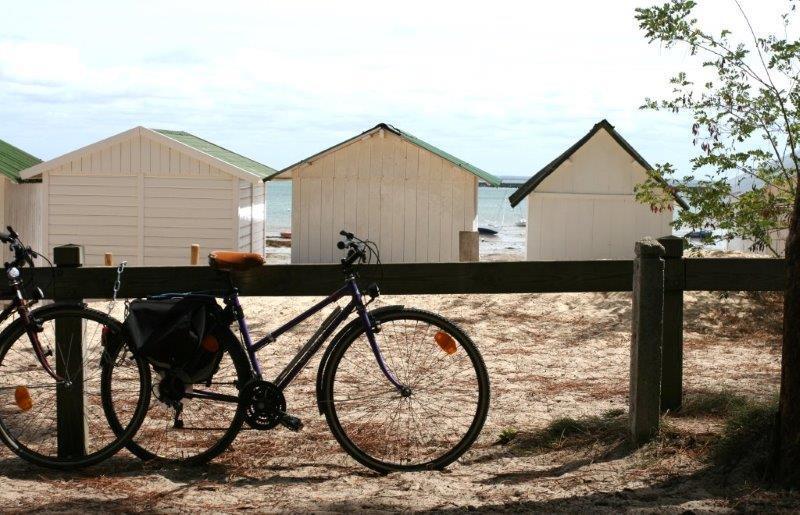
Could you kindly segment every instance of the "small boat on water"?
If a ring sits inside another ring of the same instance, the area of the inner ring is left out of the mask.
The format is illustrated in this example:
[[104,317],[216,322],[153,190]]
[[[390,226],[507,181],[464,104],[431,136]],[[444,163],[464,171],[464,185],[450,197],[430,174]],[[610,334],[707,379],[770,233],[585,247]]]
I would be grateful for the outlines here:
[[478,230],[479,234],[492,236],[497,235],[498,232],[499,231],[488,227],[478,227]]
[[291,239],[291,231],[281,231],[280,234],[281,238],[286,239]]
[[521,218],[514,224],[518,227],[526,227],[527,225],[527,219],[525,218]]
[[712,231],[707,229],[702,229],[700,230],[694,230],[686,234],[685,237],[691,239],[703,239],[712,235]]

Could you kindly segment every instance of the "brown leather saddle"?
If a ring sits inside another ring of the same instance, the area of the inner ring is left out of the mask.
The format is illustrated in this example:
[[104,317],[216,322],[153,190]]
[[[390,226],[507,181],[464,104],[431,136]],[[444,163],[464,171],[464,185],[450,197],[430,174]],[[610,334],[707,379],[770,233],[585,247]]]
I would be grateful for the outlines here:
[[244,252],[214,250],[209,255],[209,264],[211,268],[224,271],[243,271],[259,267],[265,265],[265,260],[261,254]]

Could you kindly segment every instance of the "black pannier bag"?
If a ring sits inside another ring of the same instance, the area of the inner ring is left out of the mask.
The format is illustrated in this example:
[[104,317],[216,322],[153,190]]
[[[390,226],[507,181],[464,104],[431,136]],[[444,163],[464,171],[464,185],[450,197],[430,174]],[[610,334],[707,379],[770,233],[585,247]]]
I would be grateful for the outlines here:
[[158,370],[172,372],[188,383],[200,383],[208,381],[218,368],[222,355],[220,340],[217,336],[228,325],[223,323],[223,311],[213,298],[193,297],[180,298],[152,299],[138,299],[130,302],[128,315],[123,324],[125,335],[133,351],[144,358]]

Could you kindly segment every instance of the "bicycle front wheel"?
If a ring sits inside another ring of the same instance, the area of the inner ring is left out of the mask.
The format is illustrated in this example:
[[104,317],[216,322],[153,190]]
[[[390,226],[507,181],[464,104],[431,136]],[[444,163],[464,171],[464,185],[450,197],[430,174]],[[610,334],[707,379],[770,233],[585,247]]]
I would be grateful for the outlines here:
[[375,335],[385,362],[400,382],[409,388],[411,395],[403,395],[385,378],[378,365],[364,330],[355,331],[343,339],[332,352],[323,375],[323,409],[332,432],[345,451],[362,464],[381,473],[444,468],[466,452],[480,433],[488,413],[490,392],[488,374],[480,353],[468,336],[453,323],[432,313],[411,308],[373,315],[380,329]]
[[[31,317],[42,327],[38,336],[50,365],[66,380],[58,384],[39,364],[22,320],[15,320],[0,335],[0,437],[9,448],[22,458],[41,466],[60,469],[74,469],[99,463],[116,453],[138,428],[145,414],[149,398],[149,372],[145,362],[132,356],[122,344],[120,323],[104,313],[77,305],[56,305],[42,307],[31,312]],[[126,380],[115,394],[116,410],[122,414],[121,432],[114,432],[106,422],[102,405],[103,370],[106,363],[113,363],[125,373]]]

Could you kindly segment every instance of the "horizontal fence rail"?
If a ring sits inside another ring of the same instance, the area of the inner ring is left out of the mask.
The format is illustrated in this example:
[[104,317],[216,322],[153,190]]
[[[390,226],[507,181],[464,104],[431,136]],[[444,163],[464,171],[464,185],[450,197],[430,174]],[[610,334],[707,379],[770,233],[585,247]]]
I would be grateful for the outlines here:
[[[784,259],[753,258],[687,258],[682,260],[684,267],[684,290],[697,291],[784,291],[786,284],[786,263]],[[667,282],[670,278],[669,270],[667,271]]]
[[[680,409],[683,395],[683,291],[782,291],[786,285],[786,263],[783,259],[703,258],[683,258],[683,239],[665,236],[657,241],[648,239],[637,242],[637,260],[434,263],[370,265],[358,269],[363,285],[376,282],[384,294],[481,294],[583,292],[633,292],[629,423],[633,440],[641,444],[657,433],[661,411]],[[230,288],[230,278],[244,296],[325,296],[339,288],[344,280],[340,265],[267,265],[244,272],[229,274],[198,266],[126,268],[121,279],[120,298],[133,298],[167,292],[208,291],[223,293]],[[111,298],[117,275],[116,267],[81,267],[82,253],[78,246],[62,246],[54,251],[54,260],[62,266],[52,268],[22,269],[25,285],[42,287],[45,298],[72,301]],[[86,415],[82,390],[76,389],[58,397],[59,453],[84,452],[84,422]],[[69,336],[68,341],[81,337],[78,328],[62,324],[55,329]],[[11,292],[4,283],[0,288],[0,299],[9,299]]]
[[[362,266],[359,272],[364,283],[377,282],[384,294],[546,293],[551,292],[604,292],[631,291],[633,264],[628,260],[606,260],[602,261],[564,261],[396,264]],[[681,260],[666,268],[666,289],[681,290],[775,291],[784,290],[785,262],[781,259],[761,259],[691,258]],[[343,277],[339,265],[267,265],[254,270],[233,273],[234,282],[243,296],[296,296],[327,295],[342,284]],[[194,290],[225,290],[228,284],[226,275],[208,267],[180,266],[176,267],[129,267],[124,270],[119,296],[132,298],[170,291],[179,292]],[[23,269],[23,278],[26,284],[34,284],[43,288],[46,298],[111,298],[117,268],[92,267],[74,268],[52,268]],[[9,299],[10,291],[4,284],[0,289],[0,298]]]

